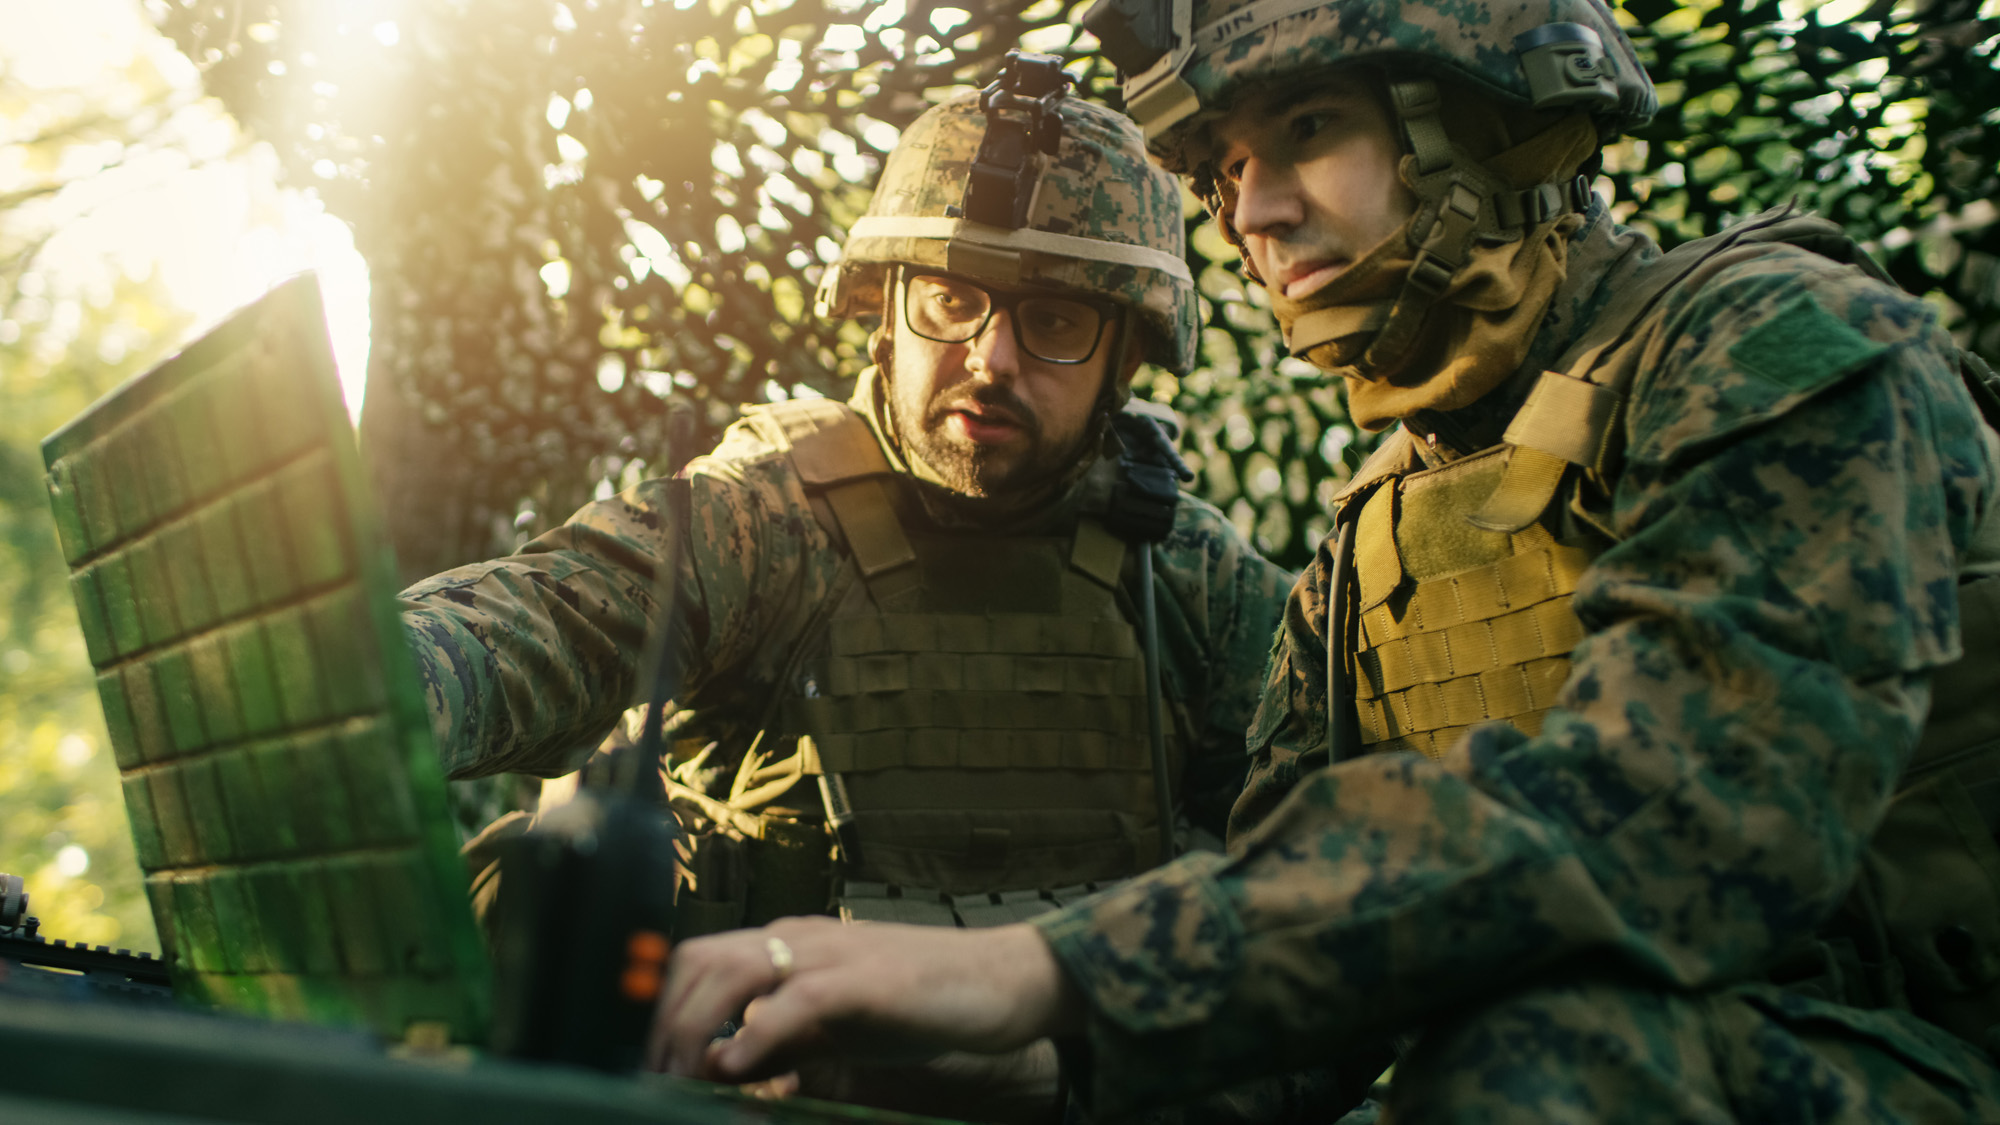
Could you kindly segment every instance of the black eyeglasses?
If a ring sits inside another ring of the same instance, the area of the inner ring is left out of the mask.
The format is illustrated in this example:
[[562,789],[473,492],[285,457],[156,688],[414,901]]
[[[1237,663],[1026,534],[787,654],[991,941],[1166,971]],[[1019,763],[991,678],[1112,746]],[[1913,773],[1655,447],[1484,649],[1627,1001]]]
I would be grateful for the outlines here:
[[929,273],[905,273],[902,300],[906,325],[921,338],[951,344],[971,342],[983,332],[997,309],[1008,312],[1017,344],[1031,357],[1054,364],[1071,365],[1084,363],[1093,356],[1107,319],[1115,313],[1086,300],[1034,292],[994,292],[963,278]]

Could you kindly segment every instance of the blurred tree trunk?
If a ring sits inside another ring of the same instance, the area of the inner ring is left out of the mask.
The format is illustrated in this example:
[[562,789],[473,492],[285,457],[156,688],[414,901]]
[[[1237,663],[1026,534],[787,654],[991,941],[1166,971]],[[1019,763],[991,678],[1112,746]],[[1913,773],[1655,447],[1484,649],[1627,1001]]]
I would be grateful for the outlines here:
[[395,551],[399,577],[404,585],[484,556],[489,530],[471,523],[476,466],[453,447],[436,425],[427,425],[421,416],[422,404],[371,366],[359,429],[362,455],[374,490],[384,530]]

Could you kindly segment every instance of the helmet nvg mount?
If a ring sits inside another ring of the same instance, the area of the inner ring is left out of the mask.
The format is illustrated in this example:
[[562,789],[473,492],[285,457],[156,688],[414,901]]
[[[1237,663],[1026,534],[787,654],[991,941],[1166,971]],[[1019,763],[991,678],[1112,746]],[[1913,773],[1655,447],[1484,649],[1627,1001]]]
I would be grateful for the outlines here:
[[1145,359],[1172,371],[1185,372],[1193,363],[1197,314],[1192,278],[1185,260],[1182,199],[1176,179],[1149,162],[1139,130],[1117,113],[1068,96],[1070,80],[1054,57],[1011,50],[998,78],[984,90],[955,96],[918,117],[889,155],[865,215],[852,226],[840,259],[828,267],[815,299],[821,316],[881,315],[893,265],[919,265],[1003,285],[1036,284],[1109,299],[1137,314]]

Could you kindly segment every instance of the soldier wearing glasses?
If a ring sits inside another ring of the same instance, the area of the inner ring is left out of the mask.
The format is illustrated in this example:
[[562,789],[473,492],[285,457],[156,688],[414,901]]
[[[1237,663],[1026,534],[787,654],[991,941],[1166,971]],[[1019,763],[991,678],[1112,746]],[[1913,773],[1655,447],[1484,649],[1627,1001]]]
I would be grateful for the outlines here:
[[[675,480],[653,480],[588,507],[514,556],[441,574],[406,591],[406,618],[451,776],[571,771],[634,701],[637,662],[653,627],[668,621],[684,672],[668,791],[697,845],[676,918],[682,937],[804,913],[973,927],[1019,920],[1153,866],[1220,831],[1246,770],[1243,737],[1289,582],[1208,505],[1175,496],[1171,444],[1150,422],[1121,412],[1141,361],[1184,372],[1191,365],[1196,315],[1177,183],[1150,164],[1129,120],[1071,98],[1053,60],[1025,58],[988,90],[951,99],[918,118],[888,159],[875,196],[819,290],[823,315],[879,317],[867,370],[847,403],[806,398],[754,408]],[[652,568],[677,555],[678,602],[667,615],[652,603]]]

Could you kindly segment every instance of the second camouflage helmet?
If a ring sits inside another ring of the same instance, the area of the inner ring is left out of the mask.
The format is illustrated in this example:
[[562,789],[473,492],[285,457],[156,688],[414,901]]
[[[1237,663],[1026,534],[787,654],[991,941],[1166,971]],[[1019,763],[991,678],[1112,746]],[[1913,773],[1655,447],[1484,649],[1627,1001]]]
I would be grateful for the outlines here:
[[1149,162],[1138,128],[1121,114],[1058,93],[1041,101],[1061,118],[1054,152],[1027,152],[1023,166],[1023,211],[1011,217],[1020,225],[976,221],[967,215],[968,187],[977,173],[990,121],[982,103],[990,91],[961,94],[927,111],[911,124],[887,159],[866,213],[851,229],[842,253],[820,285],[817,306],[822,316],[881,315],[891,266],[908,263],[998,283],[1047,285],[1110,299],[1139,314],[1144,357],[1163,368],[1184,374],[1193,364],[1198,312],[1184,250],[1185,230],[1181,190],[1175,178]]
[[1247,87],[1305,76],[1347,63],[1366,61],[1463,81],[1528,108],[1588,110],[1606,139],[1649,121],[1657,106],[1653,86],[1604,0],[1543,0],[1533,4],[1492,0],[1100,0],[1083,19],[1123,75],[1127,110],[1143,127],[1152,151],[1172,170],[1189,173],[1206,157],[1205,126]]

